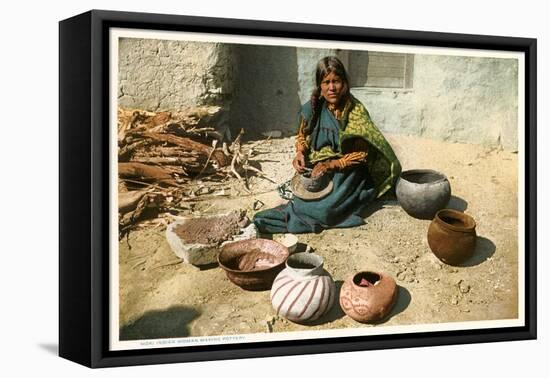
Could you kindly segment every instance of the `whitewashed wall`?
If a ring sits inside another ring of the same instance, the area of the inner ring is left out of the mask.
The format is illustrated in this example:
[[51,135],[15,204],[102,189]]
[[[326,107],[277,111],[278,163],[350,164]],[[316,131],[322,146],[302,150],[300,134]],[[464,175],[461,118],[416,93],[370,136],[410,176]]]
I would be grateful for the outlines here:
[[[198,104],[214,104],[222,106],[230,113],[229,122],[233,133],[243,127],[249,136],[254,137],[273,130],[278,130],[284,135],[291,135],[296,132],[298,111],[301,104],[308,100],[314,85],[314,72],[317,61],[324,56],[334,54],[334,50],[238,45],[131,39],[121,39],[120,44],[120,63],[119,102],[120,106],[153,110],[174,110]],[[455,142],[481,144],[513,150],[517,149],[518,96],[517,79],[517,61],[510,59],[422,55],[414,55],[413,88],[403,89],[352,89],[352,93],[366,105],[374,121],[383,131]]]

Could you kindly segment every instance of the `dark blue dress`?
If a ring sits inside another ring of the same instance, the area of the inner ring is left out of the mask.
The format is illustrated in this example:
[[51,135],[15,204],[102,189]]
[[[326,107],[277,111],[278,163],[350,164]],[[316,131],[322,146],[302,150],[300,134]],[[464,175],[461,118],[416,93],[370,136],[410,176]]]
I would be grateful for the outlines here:
[[[261,233],[299,233],[318,232],[323,229],[332,228],[354,227],[365,223],[360,214],[376,197],[377,192],[366,165],[360,165],[342,170],[334,173],[333,178],[334,185],[332,190],[326,197],[316,200],[308,201],[295,197],[286,204],[267,210],[259,212],[254,216],[254,222]],[[310,140],[311,148],[318,151],[329,146],[335,153],[340,153],[340,133],[342,126],[329,110],[324,106],[315,125],[311,125]],[[309,103],[302,108],[302,116],[306,118],[311,115]]]

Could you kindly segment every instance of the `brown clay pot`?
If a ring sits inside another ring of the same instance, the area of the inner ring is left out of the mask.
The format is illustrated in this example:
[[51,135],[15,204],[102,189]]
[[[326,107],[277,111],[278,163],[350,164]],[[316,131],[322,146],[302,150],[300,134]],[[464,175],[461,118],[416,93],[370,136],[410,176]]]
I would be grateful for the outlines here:
[[436,214],[429,227],[427,237],[429,246],[433,253],[442,261],[451,265],[456,265],[461,263],[471,257],[475,249],[477,236],[475,231],[476,223],[472,217],[464,213],[450,209],[443,209]]
[[390,312],[396,302],[398,289],[394,279],[390,276],[382,273],[366,271],[362,271],[347,279],[342,286],[340,294],[340,304],[344,312],[353,319],[359,322],[364,323],[375,322],[384,319]]
[[226,273],[229,280],[238,286],[246,290],[255,291],[268,290],[270,289],[277,274],[284,269],[286,260],[289,255],[288,248],[281,244],[275,241],[266,239],[251,239],[226,244],[219,253],[218,258],[219,265]]

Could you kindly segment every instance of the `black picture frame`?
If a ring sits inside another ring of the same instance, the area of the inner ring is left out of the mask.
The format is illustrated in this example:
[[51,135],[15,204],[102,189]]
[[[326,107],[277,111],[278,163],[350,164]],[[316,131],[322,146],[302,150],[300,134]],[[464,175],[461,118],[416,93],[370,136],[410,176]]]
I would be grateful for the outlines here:
[[[149,364],[350,351],[535,339],[537,334],[536,301],[536,137],[537,39],[396,30],[198,17],[93,10],[62,21],[59,25],[59,128],[60,214],[59,241],[59,356],[90,367]],[[525,54],[525,291],[525,325],[521,327],[479,329],[317,339],[169,348],[110,351],[108,347],[109,309],[109,185],[108,132],[109,114],[109,29],[114,27],[159,30],[343,41],[474,49],[515,51]]]

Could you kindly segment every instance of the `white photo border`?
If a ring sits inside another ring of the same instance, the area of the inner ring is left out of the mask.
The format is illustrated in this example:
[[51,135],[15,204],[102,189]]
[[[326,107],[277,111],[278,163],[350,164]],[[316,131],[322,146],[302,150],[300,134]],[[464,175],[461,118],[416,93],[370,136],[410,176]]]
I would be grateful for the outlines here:
[[[364,336],[481,329],[493,328],[522,327],[526,325],[525,314],[525,281],[525,223],[526,219],[525,166],[526,153],[525,148],[525,52],[404,45],[339,41],[332,41],[286,38],[187,32],[179,31],[155,31],[142,29],[118,28],[109,28],[109,133],[110,173],[109,203],[109,350],[114,351],[209,345],[282,341],[286,340],[332,338],[354,336]],[[118,180],[117,128],[118,86],[118,42],[120,38],[134,38],[223,43],[314,48],[330,48],[352,50],[374,50],[384,52],[516,59],[518,60],[518,247],[518,319],[439,323],[340,329],[252,334],[224,335],[120,341],[119,336],[119,291],[118,188],[116,184]]]

